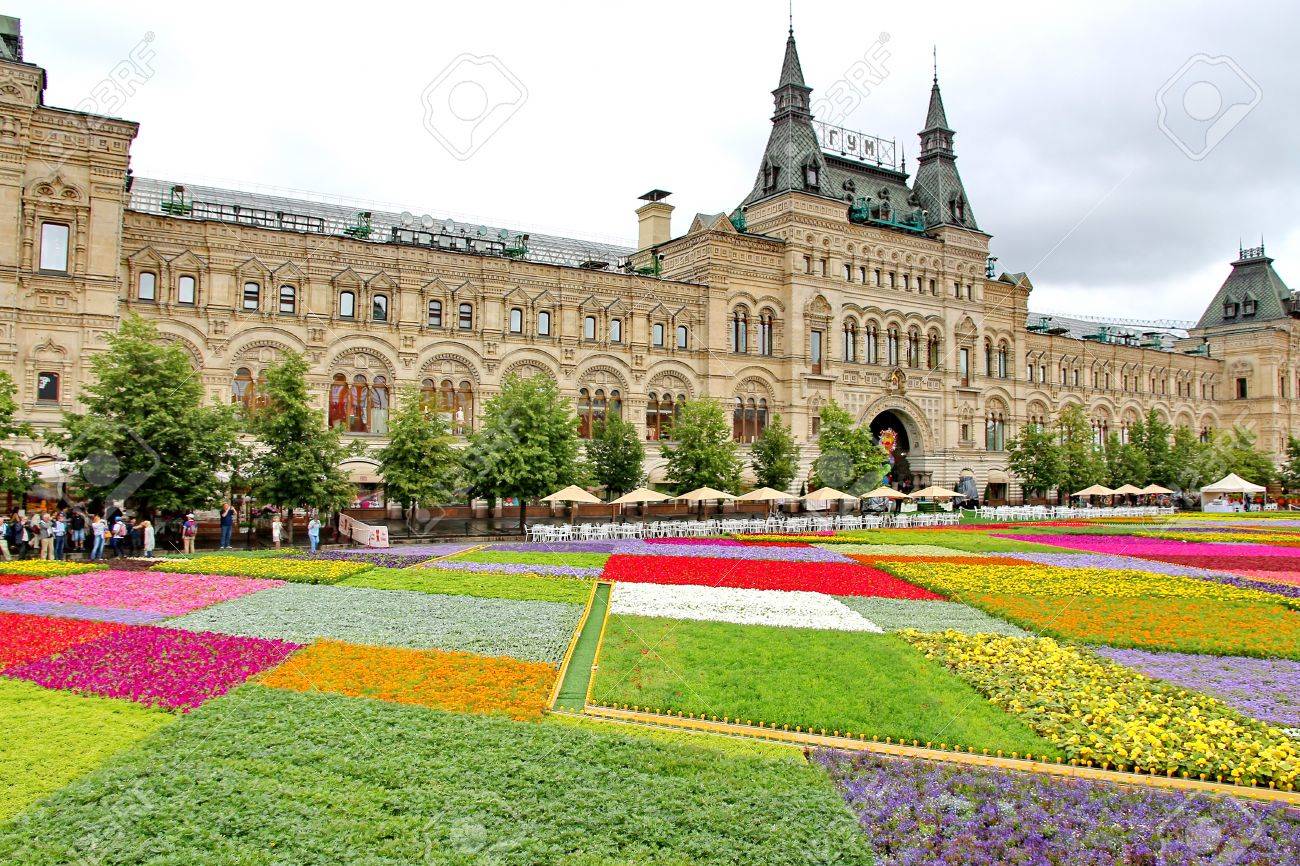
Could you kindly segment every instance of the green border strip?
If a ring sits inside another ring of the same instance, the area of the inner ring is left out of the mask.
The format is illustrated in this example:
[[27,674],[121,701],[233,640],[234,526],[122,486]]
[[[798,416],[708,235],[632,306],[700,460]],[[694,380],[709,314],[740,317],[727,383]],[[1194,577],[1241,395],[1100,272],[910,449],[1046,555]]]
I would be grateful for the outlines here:
[[560,685],[553,703],[553,708],[581,713],[585,708],[608,612],[612,584],[607,581],[597,581],[594,586],[591,598],[577,637],[561,675]]

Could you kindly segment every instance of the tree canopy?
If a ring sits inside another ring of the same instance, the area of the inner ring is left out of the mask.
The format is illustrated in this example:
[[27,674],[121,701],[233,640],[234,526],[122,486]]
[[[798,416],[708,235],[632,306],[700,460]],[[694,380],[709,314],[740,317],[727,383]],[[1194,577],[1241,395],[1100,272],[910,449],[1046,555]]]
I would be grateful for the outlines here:
[[614,498],[639,486],[644,476],[645,449],[635,426],[615,414],[595,424],[591,437],[586,444],[586,453],[592,479],[606,490],[607,498]]
[[769,487],[776,490],[786,491],[798,473],[799,447],[795,441],[789,426],[783,423],[780,415],[776,414],[753,443],[751,455],[751,464],[756,476],[758,487]]
[[878,486],[889,464],[886,452],[874,442],[870,428],[856,426],[852,415],[833,400],[820,411],[819,443],[820,454],[813,466],[812,487],[829,487],[850,493],[863,493]]
[[455,446],[445,415],[422,398],[419,391],[410,387],[399,393],[396,411],[390,420],[388,444],[376,453],[387,499],[398,503],[408,512],[417,504],[427,507],[454,500],[462,478],[461,455]]
[[686,402],[673,426],[673,447],[665,453],[668,463],[667,477],[674,490],[679,493],[705,486],[732,493],[738,493],[740,488],[742,466],[732,434],[731,426],[721,406],[715,401],[705,399]]
[[28,466],[22,454],[4,444],[18,437],[34,438],[36,434],[31,424],[15,421],[18,406],[16,396],[16,386],[8,373],[0,370],[0,491],[18,494],[24,493],[36,482],[36,475]]
[[1060,411],[1056,429],[1060,451],[1061,471],[1058,483],[1062,488],[1065,497],[1102,481],[1105,473],[1105,467],[1094,441],[1093,428],[1079,404],[1069,404]]
[[1061,452],[1055,430],[1049,427],[1032,424],[1022,427],[1009,443],[1008,465],[1013,474],[1018,478],[1024,491],[1046,494],[1060,485],[1062,477]]

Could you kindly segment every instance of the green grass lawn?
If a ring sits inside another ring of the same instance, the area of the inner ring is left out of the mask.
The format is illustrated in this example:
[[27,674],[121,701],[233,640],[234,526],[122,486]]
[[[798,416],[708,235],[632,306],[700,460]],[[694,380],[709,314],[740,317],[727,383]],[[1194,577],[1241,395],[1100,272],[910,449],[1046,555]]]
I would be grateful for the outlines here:
[[602,864],[871,864],[868,841],[822,771],[812,767],[588,730],[455,714],[364,699],[246,687],[209,703],[142,745],[68,787],[0,831],[0,862],[14,866],[78,862],[87,851],[104,855],[104,863],[209,864],[471,864],[595,866]]
[[459,561],[485,563],[570,566],[601,568],[609,558],[609,554],[584,552],[567,553],[561,552],[521,552],[499,551],[471,551],[450,557],[445,561],[452,562]]
[[4,746],[0,751],[0,824],[31,803],[57,789],[177,718],[173,715],[128,701],[76,695],[69,692],[50,690],[24,681],[0,679],[0,728],[3,732]]
[[585,605],[591,590],[592,581],[578,578],[481,572],[464,572],[430,568],[388,568],[376,567],[341,581],[336,585],[397,590],[408,590],[437,594],[520,600],[551,601]]
[[929,661],[897,636],[616,615],[609,618],[592,697],[596,703],[657,708],[807,727],[1002,750],[1054,754],[1054,749],[1017,720],[999,710],[939,664]]
[[1065,549],[1043,544],[996,537],[983,531],[974,530],[908,529],[884,529],[880,530],[849,530],[819,542],[829,546],[839,543],[896,545],[931,545],[943,547],[958,552],[996,553],[1001,552],[1071,552]]

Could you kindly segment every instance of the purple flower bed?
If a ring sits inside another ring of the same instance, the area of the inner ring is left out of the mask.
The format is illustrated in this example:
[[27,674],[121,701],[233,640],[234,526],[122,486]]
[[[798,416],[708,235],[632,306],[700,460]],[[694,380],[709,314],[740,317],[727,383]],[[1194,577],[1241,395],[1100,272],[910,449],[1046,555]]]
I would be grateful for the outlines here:
[[1214,696],[1251,717],[1288,728],[1300,728],[1300,662],[1292,660],[1214,656],[1098,647],[1093,650],[1103,656],[1152,677]]
[[621,542],[612,540],[602,541],[564,541],[529,543],[514,542],[510,543],[499,543],[489,546],[486,550],[491,552],[544,553],[615,553]]
[[687,556],[759,561],[772,561],[818,563],[853,563],[850,558],[833,550],[819,547],[791,547],[741,544],[733,546],[699,543],[708,539],[693,539],[691,543],[663,544],[640,540],[619,541],[615,553],[648,556]]
[[302,645],[280,640],[196,632],[147,625],[135,626],[70,648],[47,658],[6,669],[3,676],[26,680],[50,689],[66,689],[108,697],[129,699],[147,705],[187,711],[285,660]]
[[0,612],[20,613],[139,625],[155,623],[165,618],[165,614],[156,612],[118,608],[101,607],[53,602],[19,601],[0,597]]
[[674,545],[678,544],[695,545],[746,546],[744,542],[730,538],[696,538],[674,537],[644,539],[648,544],[665,544]]
[[1193,863],[1228,863],[1259,866],[1291,862],[1300,846],[1300,823],[1281,806],[1135,786],[1131,787],[936,762],[819,749],[813,759],[829,773],[870,838],[880,864],[1054,864],[1170,866]]
[[584,578],[595,578],[602,574],[603,569],[598,567],[583,567],[519,563],[490,563],[470,562],[457,560],[432,562],[427,563],[420,567],[465,572],[482,572],[516,574],[529,574]]
[[1247,589],[1255,589],[1290,598],[1300,598],[1300,586],[1248,579],[1234,575],[1191,566],[1116,554],[1009,552],[1007,556],[1052,566],[1087,568],[1104,568],[1138,570],[1150,573],[1199,578]]

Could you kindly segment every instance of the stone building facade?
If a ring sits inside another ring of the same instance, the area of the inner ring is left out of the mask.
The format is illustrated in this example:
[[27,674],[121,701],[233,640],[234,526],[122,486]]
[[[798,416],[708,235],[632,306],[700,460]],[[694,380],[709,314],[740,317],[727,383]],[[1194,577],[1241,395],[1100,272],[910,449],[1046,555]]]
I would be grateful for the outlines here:
[[[0,361],[18,383],[21,416],[43,429],[58,424],[62,411],[75,410],[94,355],[128,312],[148,317],[189,352],[212,402],[256,402],[260,374],[284,350],[305,353],[319,409],[375,449],[383,445],[388,413],[401,398],[436,400],[463,435],[509,373],[548,375],[573,399],[584,426],[613,411],[637,424],[650,445],[651,481],[663,478],[659,444],[670,439],[675,408],[687,399],[716,399],[733,411],[735,438],[747,443],[777,414],[792,425],[806,464],[816,453],[818,410],[835,399],[895,448],[897,483],[954,485],[968,474],[991,500],[1019,498],[1004,445],[1023,424],[1048,420],[1070,401],[1084,406],[1099,434],[1121,433],[1152,407],[1171,423],[1207,432],[1237,422],[1256,429],[1264,446],[1279,452],[1291,430],[1300,373],[1292,298],[1261,249],[1244,252],[1200,323],[1189,332],[1148,331],[1033,315],[1027,308],[1032,285],[1026,274],[993,274],[988,235],[977,222],[956,168],[956,153],[937,79],[931,91],[914,179],[892,155],[893,144],[815,121],[792,33],[786,44],[769,140],[752,190],[731,213],[699,214],[675,237],[667,192],[644,195],[636,250],[434,219],[133,177],[128,169],[137,125],[44,104],[44,70],[22,60],[15,28],[0,59]],[[51,477],[59,457],[36,440],[21,446]],[[349,466],[365,495],[378,482],[372,460]]]

